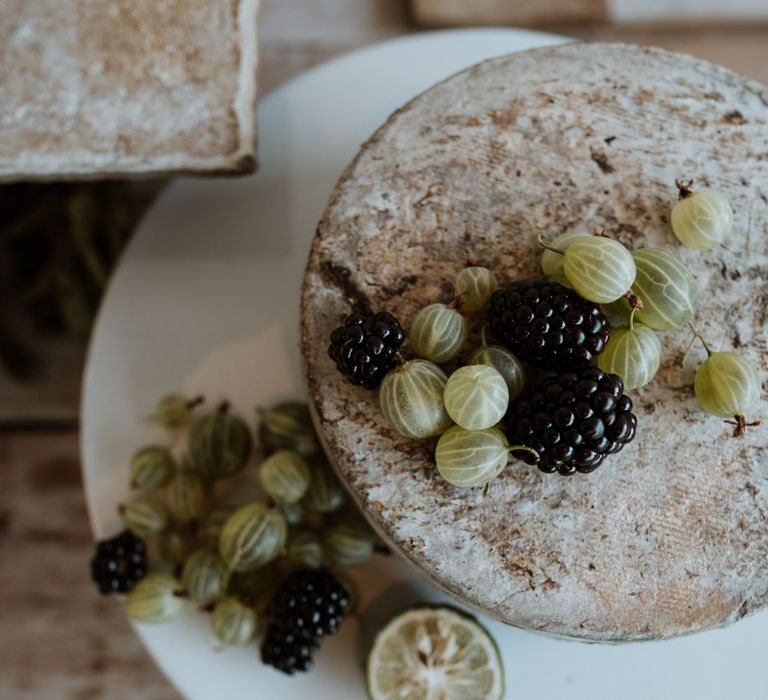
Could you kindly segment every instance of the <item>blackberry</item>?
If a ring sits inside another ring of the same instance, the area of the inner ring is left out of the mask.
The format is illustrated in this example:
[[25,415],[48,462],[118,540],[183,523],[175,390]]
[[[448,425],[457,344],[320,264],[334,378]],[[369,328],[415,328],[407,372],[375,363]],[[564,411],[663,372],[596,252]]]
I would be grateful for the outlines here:
[[492,296],[488,308],[488,320],[493,335],[515,353],[519,358],[532,364],[555,369],[588,365],[604,348],[609,336],[609,325],[598,305],[582,298],[575,292],[555,282],[542,280],[517,282],[504,289],[497,290]]
[[126,593],[131,591],[137,583],[147,572],[147,561],[146,546],[143,540],[136,536],[130,530],[126,530],[114,537],[97,543],[95,553],[91,561],[91,578],[97,585],[101,593],[105,595],[112,593]]
[[267,629],[261,651],[262,662],[290,676],[297,672],[307,672],[313,667],[313,656],[319,645],[319,640],[303,632],[294,630],[274,621]]
[[328,571],[307,569],[295,572],[286,579],[270,602],[268,611],[269,617],[292,629],[305,630],[313,637],[321,637],[330,634],[335,634],[338,630],[350,601],[348,592],[340,582]]
[[405,338],[405,334],[398,320],[389,313],[380,312],[368,315],[354,314],[347,317],[343,325],[336,328],[331,334],[328,353],[341,373],[346,376],[349,382],[371,389],[377,388],[384,376],[396,364],[397,352]]
[[311,669],[313,654],[323,636],[337,633],[350,602],[349,594],[342,584],[327,570],[306,570],[295,571],[282,584],[270,602],[267,613],[271,620],[262,647],[262,661],[288,674]]
[[631,399],[623,393],[623,383],[617,375],[605,373],[596,367],[592,366],[545,377],[528,396],[520,399],[511,405],[507,416],[508,438],[511,443],[525,445],[534,449],[540,454],[538,459],[529,452],[519,451],[512,454],[528,464],[534,464],[545,473],[558,472],[563,475],[571,475],[577,472],[587,473],[595,470],[604,460],[607,455],[618,452],[636,436],[637,418],[631,411],[632,405]]

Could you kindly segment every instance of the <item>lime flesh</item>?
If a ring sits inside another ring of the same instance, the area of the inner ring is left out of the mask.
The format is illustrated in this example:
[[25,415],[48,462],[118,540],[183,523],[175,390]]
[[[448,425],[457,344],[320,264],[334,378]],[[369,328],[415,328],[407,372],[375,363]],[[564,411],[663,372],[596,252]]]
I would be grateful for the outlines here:
[[501,700],[504,693],[503,668],[496,645],[486,630],[471,617],[450,608],[442,607],[420,607],[411,609],[395,617],[378,633],[368,658],[366,671],[369,695],[372,700]]

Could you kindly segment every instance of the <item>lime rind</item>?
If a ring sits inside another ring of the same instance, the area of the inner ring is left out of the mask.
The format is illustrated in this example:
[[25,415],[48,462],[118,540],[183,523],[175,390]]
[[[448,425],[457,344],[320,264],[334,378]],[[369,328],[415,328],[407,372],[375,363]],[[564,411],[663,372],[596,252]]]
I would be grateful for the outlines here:
[[394,617],[377,634],[366,663],[366,676],[369,699],[374,700],[501,700],[504,696],[504,673],[498,647],[488,632],[473,617],[451,607],[439,606],[419,606],[407,610]]

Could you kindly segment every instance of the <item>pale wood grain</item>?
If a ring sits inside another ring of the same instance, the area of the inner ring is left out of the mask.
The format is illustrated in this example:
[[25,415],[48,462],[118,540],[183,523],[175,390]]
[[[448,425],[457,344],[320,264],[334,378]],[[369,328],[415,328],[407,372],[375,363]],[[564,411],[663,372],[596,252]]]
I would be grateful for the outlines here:
[[413,13],[417,22],[429,26],[515,25],[520,26],[531,26],[554,21],[563,22],[598,22],[605,19],[607,11],[606,0],[475,0],[471,2],[464,0],[412,0]]
[[3,603],[0,618],[0,697],[6,700],[125,700],[134,699],[171,700],[179,697],[151,662],[116,601],[99,595],[90,580],[88,571],[93,542],[85,510],[78,455],[78,439],[74,433],[31,433],[0,436],[0,599]]
[[765,21],[768,9],[763,0],[748,0],[714,3],[704,0],[681,2],[665,0],[471,0],[411,0],[413,14],[417,22],[427,26],[466,26],[489,25],[538,26],[553,22],[593,23],[608,21],[621,25],[640,22],[671,23],[692,22],[700,25],[705,22],[721,22],[734,23],[754,21]]
[[409,20],[409,0],[263,0],[259,16],[259,33],[261,45],[269,47],[280,46],[323,46],[328,47],[371,42],[390,36],[401,34],[407,28]]
[[25,381],[13,378],[0,370],[0,427],[16,427],[21,428],[30,423],[49,423],[54,422],[75,426],[78,419],[81,376],[85,357],[85,345],[82,340],[51,333],[25,333],[25,339],[30,341],[40,363],[40,374],[33,379]]

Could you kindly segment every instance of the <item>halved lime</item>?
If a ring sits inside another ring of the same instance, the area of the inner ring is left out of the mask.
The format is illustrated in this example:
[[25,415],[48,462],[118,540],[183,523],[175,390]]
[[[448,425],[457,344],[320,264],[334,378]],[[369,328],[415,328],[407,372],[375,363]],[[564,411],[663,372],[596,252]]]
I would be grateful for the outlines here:
[[504,677],[502,663],[495,643],[488,633],[474,618],[449,607],[416,607],[403,612],[391,620],[377,635],[368,657],[366,670],[368,690],[371,700],[502,700],[504,692]]

